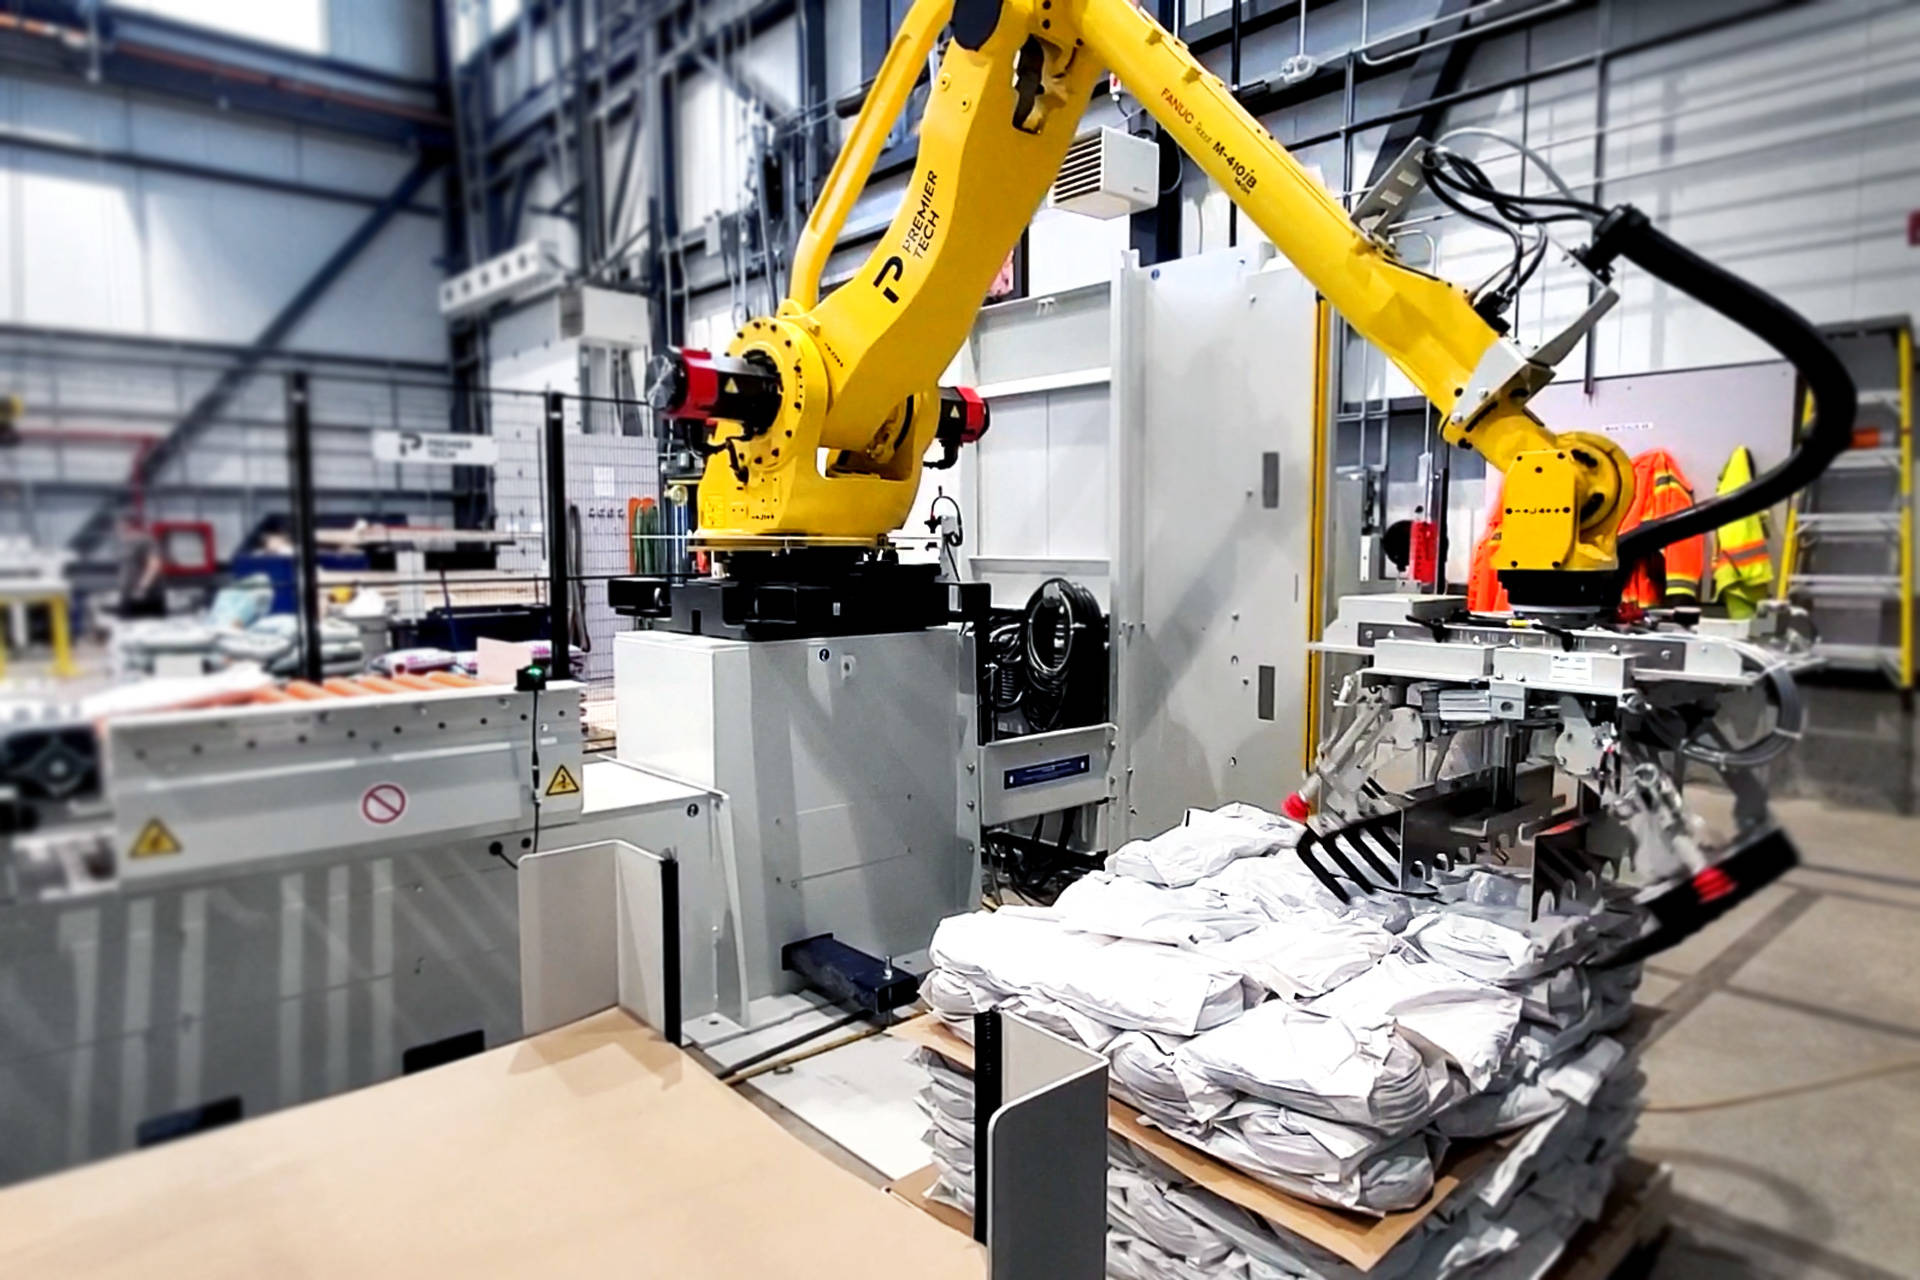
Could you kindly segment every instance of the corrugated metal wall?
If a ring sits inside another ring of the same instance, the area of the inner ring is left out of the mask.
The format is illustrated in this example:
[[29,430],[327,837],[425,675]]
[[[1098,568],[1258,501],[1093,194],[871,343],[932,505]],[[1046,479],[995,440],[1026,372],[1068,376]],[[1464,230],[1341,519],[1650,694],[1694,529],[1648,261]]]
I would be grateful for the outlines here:
[[[325,187],[380,200],[392,190],[415,162],[410,153],[313,131],[145,99],[123,91],[12,73],[0,81],[0,322],[220,343],[247,344],[365,218],[369,205],[244,185],[248,176]],[[445,361],[447,338],[435,304],[441,236],[436,183],[420,196],[421,212],[402,212],[289,336],[289,348],[391,359]],[[142,167],[145,156],[231,171],[240,181],[229,182]],[[61,154],[4,142],[8,136],[124,154],[136,162]]]
[[[142,445],[167,433],[416,165],[413,150],[239,111],[221,111],[61,75],[10,68],[0,82],[0,336],[0,389],[25,396],[27,438],[0,458],[0,533],[27,534],[43,546],[60,547],[102,501],[128,502],[123,486]],[[325,363],[313,387],[320,511],[441,519],[451,510],[445,470],[407,474],[372,461],[367,435],[374,426],[446,430],[451,416],[444,388],[402,384],[444,382],[448,338],[435,301],[443,245],[437,180],[387,224],[284,339],[283,351],[373,361],[372,367]],[[256,376],[146,491],[148,516],[212,522],[222,556],[262,516],[286,510],[286,444],[282,380],[277,372]],[[320,34],[305,42],[293,26],[238,34],[284,38],[291,46],[415,79],[433,75],[431,6],[385,0],[336,0],[314,11]],[[148,9],[167,18],[197,15],[163,3]]]
[[[1910,164],[1913,130],[1920,117],[1920,6],[1895,0],[1820,0],[1614,60],[1603,75],[1590,66],[1461,103],[1447,111],[1445,128],[1476,126],[1511,133],[1541,147],[1577,188],[1603,174],[1602,201],[1631,200],[1701,252],[1741,272],[1822,322],[1913,310],[1920,293],[1920,261],[1907,245],[1907,214],[1920,206],[1920,173]],[[1667,0],[1617,0],[1575,7],[1530,31],[1487,37],[1470,62],[1462,88],[1495,83],[1584,55],[1606,42],[1617,47],[1761,5],[1732,0],[1680,5]],[[1629,279],[1620,308],[1600,329],[1595,371],[1604,375],[1754,360],[1766,354],[1751,338],[1668,298],[1665,289],[1642,277]],[[1107,277],[1125,231],[1070,214],[1043,213],[1035,224],[1030,263],[1036,290],[1060,290]],[[705,93],[682,95],[682,189],[736,191],[740,175],[714,159],[724,151],[725,116]],[[1490,231],[1451,219],[1431,224],[1445,275],[1475,281],[1494,271],[1506,240]],[[1183,251],[1191,254],[1227,244],[1228,202],[1216,185],[1189,167]],[[1334,59],[1362,42],[1361,3],[1351,0],[1310,11],[1304,47],[1311,57]],[[1522,304],[1521,326],[1539,331],[1570,316],[1585,294],[1571,270],[1545,270]],[[1300,148],[1297,155],[1335,187],[1364,181],[1386,129],[1356,131],[1350,174],[1338,140]],[[1271,76],[1301,47],[1299,26],[1290,19],[1249,36],[1242,50],[1242,81]],[[1343,104],[1338,90],[1263,120],[1282,143],[1339,128]],[[1435,0],[1386,0],[1365,6],[1369,42],[1432,16]],[[1356,84],[1352,115],[1362,119],[1401,107],[1410,75],[1401,70]],[[829,0],[829,65],[844,65],[857,26],[860,0]],[[875,190],[854,221],[877,219],[897,197],[897,182]],[[1188,0],[1188,22],[1227,11],[1224,0]],[[1488,163],[1495,180],[1518,181],[1518,165],[1510,159]],[[1464,141],[1463,149],[1492,155],[1505,149],[1487,141]],[[1206,60],[1224,75],[1227,51],[1216,48]],[[1259,236],[1242,217],[1241,240]]]
[[[1821,0],[1774,6],[1759,0],[1606,0],[1545,6],[1547,16],[1478,38],[1436,133],[1469,126],[1514,135],[1545,151],[1578,191],[1604,202],[1633,201],[1682,240],[1824,322],[1911,311],[1920,295],[1920,262],[1907,242],[1907,214],[1920,206],[1920,174],[1910,162],[1912,132],[1920,107],[1920,7],[1904,0]],[[1438,0],[1339,0],[1275,22],[1245,37],[1240,80],[1276,77],[1284,61],[1302,52],[1329,67],[1365,45],[1380,68],[1355,78],[1349,98],[1339,76],[1322,73],[1328,90],[1262,121],[1337,193],[1365,183],[1388,136],[1387,124],[1348,128],[1423,100],[1414,75],[1420,26],[1439,10]],[[1590,370],[1599,377],[1748,362],[1770,355],[1755,340],[1635,271],[1625,272],[1621,304],[1595,333]],[[680,229],[694,234],[711,215],[739,209],[748,186],[747,100],[709,66],[678,81],[673,144]],[[1029,233],[1029,289],[1043,295],[1106,279],[1129,242],[1128,225],[1042,210]],[[1495,272],[1509,251],[1506,238],[1430,206],[1402,245],[1409,259],[1472,284]],[[685,273],[708,282],[685,298],[687,344],[722,347],[745,316],[767,306],[762,283],[731,284],[695,243]],[[732,65],[776,101],[793,101],[799,63],[792,20],[728,46]],[[1233,224],[1241,241],[1261,238],[1248,218],[1231,218],[1225,194],[1189,164],[1184,182],[1183,253],[1225,248]],[[1536,341],[1565,324],[1586,302],[1584,277],[1551,260],[1517,306],[1517,336]],[[861,0],[827,0],[828,101],[862,81]],[[1376,355],[1363,362],[1354,346],[1344,364],[1346,401],[1409,395],[1413,390]],[[903,175],[872,183],[847,221],[852,238],[884,225],[901,196]],[[1458,141],[1500,182],[1524,181],[1512,150],[1482,137]],[[869,241],[836,252],[825,272],[829,286],[847,277],[870,252]],[[1140,108],[1128,98],[1098,100],[1086,125],[1117,124]],[[1186,0],[1185,22],[1222,18],[1226,0]],[[1470,511],[1478,503],[1471,460],[1456,498]],[[1561,366],[1567,377],[1589,370],[1585,346]],[[1215,43],[1205,60],[1224,76],[1229,51]],[[705,13],[711,30],[731,10],[719,3]],[[496,26],[514,4],[493,0]],[[1540,190],[1539,174],[1526,174],[1525,190]],[[836,143],[848,123],[833,121]]]
[[[1577,188],[1602,179],[1601,200],[1633,200],[1701,251],[1748,274],[1821,322],[1910,309],[1918,277],[1906,240],[1906,212],[1920,205],[1920,179],[1904,156],[1920,104],[1920,9],[1901,0],[1816,0],[1735,21],[1711,34],[1660,44],[1663,34],[1770,8],[1756,0],[1612,0],[1564,6],[1564,12],[1480,39],[1444,128],[1477,126],[1523,136],[1548,152]],[[1370,41],[1387,72],[1356,80],[1350,105],[1330,76],[1328,92],[1263,120],[1282,143],[1309,140],[1295,154],[1337,190],[1364,182],[1387,131],[1384,125],[1352,131],[1351,147],[1328,133],[1403,106],[1411,80],[1415,34],[1382,46],[1382,39],[1432,19],[1438,0],[1343,0],[1309,9],[1304,35],[1293,17],[1247,35],[1240,60],[1243,83],[1277,76],[1284,60],[1302,51],[1326,65]],[[678,81],[673,137],[680,226],[695,232],[711,214],[740,208],[752,152],[742,142],[745,99],[709,67]],[[1596,342],[1595,373],[1625,373],[1751,360],[1764,354],[1749,338],[1670,303],[1658,285],[1634,279]],[[1125,226],[1045,212],[1035,222],[1030,267],[1035,289],[1062,290],[1107,277],[1126,240]],[[726,60],[776,101],[794,102],[798,79],[797,25],[789,19],[728,47]],[[1446,275],[1477,280],[1497,267],[1504,238],[1452,218],[1427,225]],[[828,101],[861,82],[861,0],[827,0]],[[1184,253],[1225,246],[1230,218],[1224,194],[1190,166],[1185,183]],[[1521,304],[1521,328],[1544,329],[1579,306],[1585,291],[1570,269],[1547,269]],[[742,304],[737,288],[699,291],[688,299],[689,341],[716,341],[730,329]],[[852,234],[884,221],[904,184],[898,175],[876,182],[848,222]],[[527,58],[504,63],[503,102],[545,75],[546,41],[536,40]],[[1485,155],[1496,179],[1519,180],[1518,164],[1482,139],[1461,146]],[[1571,69],[1481,97],[1470,91],[1562,64]],[[1188,23],[1226,13],[1225,0],[1188,0]],[[489,10],[497,29],[514,20],[517,4],[496,0]],[[1642,44],[1652,47],[1598,64],[1596,50]],[[1087,124],[1119,123],[1120,110],[1102,102]],[[835,259],[829,278],[866,255],[856,248]],[[1205,60],[1224,75],[1229,54],[1216,45]],[[721,29],[724,4],[703,15],[708,29]],[[1409,390],[1392,380],[1372,392]],[[1239,237],[1259,237],[1243,217]],[[536,186],[533,202],[559,193]]]
[[[1824,323],[1912,311],[1920,297],[1920,262],[1907,243],[1907,212],[1920,206],[1920,173],[1911,164],[1912,136],[1920,115],[1920,8],[1900,0],[1819,0],[1613,59],[1603,71],[1589,65],[1459,103],[1446,111],[1443,130],[1477,126],[1518,137],[1545,153],[1580,195],[1607,203],[1634,202],[1673,235]],[[1622,302],[1596,333],[1593,371],[1601,376],[1752,361],[1771,354],[1754,339],[1631,270],[1623,277]],[[1677,5],[1665,0],[1615,0],[1609,5],[1581,6],[1530,31],[1490,37],[1473,55],[1461,88],[1491,85],[1583,57],[1606,44],[1617,48],[1762,5],[1727,2]],[[1505,237],[1452,216],[1421,225],[1436,240],[1440,273],[1471,284],[1494,272],[1509,251]],[[1570,266],[1544,267],[1519,307],[1518,333],[1536,340],[1571,319],[1585,303],[1585,285]],[[1382,126],[1355,132],[1351,170],[1336,139],[1297,151],[1335,189],[1364,183],[1387,130]],[[1214,184],[1190,170],[1185,246],[1189,252],[1227,243],[1227,201]],[[1340,54],[1358,42],[1357,3],[1312,11],[1306,48],[1314,57]],[[1321,135],[1341,125],[1339,94],[1265,118],[1280,141]],[[1357,84],[1353,117],[1363,120],[1400,107],[1409,76],[1402,71]],[[1285,22],[1243,53],[1243,79],[1265,75],[1298,46],[1298,28]],[[1460,149],[1481,157],[1494,180],[1518,186],[1521,167],[1509,148],[1485,139],[1462,139]],[[1376,359],[1369,396],[1413,394],[1397,375],[1381,382]],[[1375,35],[1404,25],[1374,5],[1368,30]],[[1416,235],[1402,246],[1410,259],[1424,261],[1429,247]],[[1582,369],[1586,354],[1578,351],[1563,368]],[[1538,173],[1527,174],[1527,191],[1543,190]],[[1258,233],[1241,219],[1241,237]]]

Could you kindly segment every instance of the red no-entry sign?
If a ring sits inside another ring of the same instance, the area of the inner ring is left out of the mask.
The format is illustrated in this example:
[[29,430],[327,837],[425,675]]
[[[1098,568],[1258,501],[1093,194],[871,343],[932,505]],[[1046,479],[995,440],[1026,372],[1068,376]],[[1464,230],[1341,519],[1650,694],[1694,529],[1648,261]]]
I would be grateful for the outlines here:
[[360,805],[361,814],[367,821],[376,825],[388,825],[398,820],[406,811],[408,800],[406,792],[398,784],[382,783],[369,788],[363,796]]

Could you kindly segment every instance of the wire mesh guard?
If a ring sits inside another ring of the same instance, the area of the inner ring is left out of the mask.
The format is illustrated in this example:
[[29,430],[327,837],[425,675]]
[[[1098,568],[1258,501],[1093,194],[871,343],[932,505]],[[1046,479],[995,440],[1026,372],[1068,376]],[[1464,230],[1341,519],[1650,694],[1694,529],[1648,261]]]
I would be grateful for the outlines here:
[[[302,378],[317,584],[327,613],[369,589],[385,598],[389,633],[366,647],[369,660],[383,647],[433,647],[468,653],[482,638],[549,640],[553,542],[562,541],[574,675],[598,691],[612,685],[612,638],[621,623],[606,605],[604,583],[615,575],[686,572],[690,493],[684,485],[662,486],[661,437],[639,401],[457,387],[429,367],[327,359],[265,359],[248,366],[223,353],[50,341],[15,335],[0,344],[0,390],[19,396],[23,407],[0,454],[0,541],[68,557],[82,610],[92,597],[104,613],[114,607],[127,524],[138,524],[168,545],[205,542],[219,568],[213,575],[169,576],[166,587],[199,608],[224,584],[266,573],[276,581],[274,613],[298,612],[288,554],[298,550],[295,426],[290,389]],[[557,465],[550,455],[549,403],[560,405]]]

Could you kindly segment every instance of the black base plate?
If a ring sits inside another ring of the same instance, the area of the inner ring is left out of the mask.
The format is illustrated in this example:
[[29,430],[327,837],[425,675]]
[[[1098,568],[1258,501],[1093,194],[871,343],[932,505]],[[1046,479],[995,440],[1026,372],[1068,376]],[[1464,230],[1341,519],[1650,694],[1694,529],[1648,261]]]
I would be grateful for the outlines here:
[[835,939],[831,932],[787,944],[782,949],[782,969],[800,974],[807,983],[844,1007],[876,1015],[910,1004],[917,998],[920,978]]
[[1500,583],[1505,587],[1516,610],[1534,607],[1561,610],[1580,609],[1600,613],[1610,613],[1618,606],[1625,575],[1617,571],[1598,570],[1584,571],[1502,569],[1497,572]]
[[651,620],[656,630],[731,639],[761,640],[873,634],[924,629],[984,617],[989,607],[987,584],[949,582],[940,577],[938,566],[880,560],[807,563],[803,557],[769,556],[764,560],[737,555],[729,563],[730,577],[681,580],[655,577],[612,579],[608,585],[608,603],[618,614]]

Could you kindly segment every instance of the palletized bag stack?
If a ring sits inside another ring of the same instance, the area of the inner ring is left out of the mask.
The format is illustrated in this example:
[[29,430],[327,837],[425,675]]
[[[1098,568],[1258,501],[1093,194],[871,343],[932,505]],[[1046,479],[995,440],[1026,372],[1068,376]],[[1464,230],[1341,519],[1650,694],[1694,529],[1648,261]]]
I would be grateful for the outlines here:
[[[935,935],[924,999],[963,1038],[976,1011],[1009,1010],[1109,1056],[1110,1089],[1154,1127],[1292,1197],[1373,1216],[1422,1205],[1451,1144],[1508,1134],[1503,1149],[1367,1275],[1528,1276],[1544,1272],[1579,1225],[1597,1216],[1638,1115],[1640,1074],[1612,1035],[1629,1017],[1638,970],[1596,968],[1592,962],[1635,926],[1624,895],[1530,919],[1524,878],[1496,869],[1465,867],[1417,895],[1337,898],[1289,852],[1299,826],[1260,810],[1240,805],[1192,814],[1181,828],[1116,852],[1105,870],[1069,886],[1051,908],[1012,907],[948,919]],[[1109,1273],[1126,1277],[1359,1275],[1350,1264],[1193,1185],[1146,1153],[1116,1139],[1109,1186]],[[931,1195],[971,1212],[973,1144],[972,1081],[931,1052],[923,1101],[938,1178]]]

